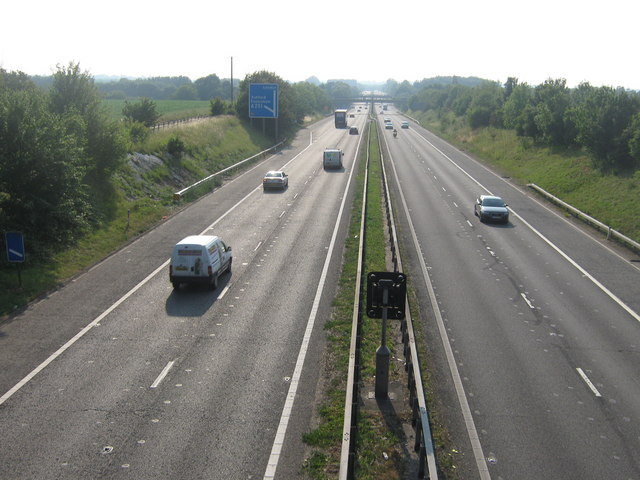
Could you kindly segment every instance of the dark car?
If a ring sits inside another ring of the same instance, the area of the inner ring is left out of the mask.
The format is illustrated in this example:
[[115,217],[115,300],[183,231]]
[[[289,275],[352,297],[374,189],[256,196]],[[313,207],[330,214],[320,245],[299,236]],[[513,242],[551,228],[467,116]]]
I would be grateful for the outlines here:
[[358,128],[354,126],[351,126],[349,130],[349,134],[354,135],[358,135],[359,133]]
[[477,199],[474,208],[474,214],[479,217],[481,222],[490,221],[501,222],[506,224],[509,220],[509,211],[506,204],[501,197],[490,195],[480,195]]

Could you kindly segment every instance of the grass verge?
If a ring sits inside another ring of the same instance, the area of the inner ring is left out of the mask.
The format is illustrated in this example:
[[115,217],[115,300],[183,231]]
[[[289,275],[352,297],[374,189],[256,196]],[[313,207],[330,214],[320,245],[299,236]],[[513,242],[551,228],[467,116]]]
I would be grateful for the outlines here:
[[[152,133],[144,143],[136,146],[135,151],[146,155],[147,162],[133,162],[131,157],[115,174],[110,185],[103,185],[100,192],[96,191],[96,196],[100,197],[94,222],[97,226],[76,243],[50,257],[36,260],[33,252],[27,252],[27,262],[20,267],[20,285],[17,268],[0,258],[0,319],[19,309],[105,257],[138,235],[145,232],[173,213],[177,206],[173,199],[173,193],[197,180],[251,156],[271,146],[272,141],[242,124],[234,117],[223,117],[210,118],[192,126],[183,126]],[[180,138],[185,146],[185,151],[175,155],[167,154],[167,145],[170,138]],[[209,192],[219,184],[217,179],[195,192],[190,192],[189,201]],[[247,168],[253,162],[249,162],[240,168]]]

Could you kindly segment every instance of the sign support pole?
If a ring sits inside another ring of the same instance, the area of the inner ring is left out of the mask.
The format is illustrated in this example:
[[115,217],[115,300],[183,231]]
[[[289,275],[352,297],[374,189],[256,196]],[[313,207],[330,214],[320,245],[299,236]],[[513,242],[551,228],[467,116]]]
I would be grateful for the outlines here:
[[376,368],[375,397],[378,399],[384,399],[388,398],[389,371],[390,357],[390,351],[386,344],[386,338],[387,322],[389,302],[389,288],[393,286],[393,281],[389,279],[383,279],[378,282],[383,291],[382,298],[382,322],[381,343],[380,347],[376,350]]

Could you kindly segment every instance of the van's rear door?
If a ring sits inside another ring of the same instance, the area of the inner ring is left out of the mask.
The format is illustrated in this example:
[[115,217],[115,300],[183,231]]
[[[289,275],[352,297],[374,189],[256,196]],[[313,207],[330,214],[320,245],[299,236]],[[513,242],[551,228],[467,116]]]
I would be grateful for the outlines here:
[[203,256],[203,247],[199,245],[177,245],[175,254],[173,260],[173,271],[175,276],[198,276],[207,275],[207,267],[205,264]]

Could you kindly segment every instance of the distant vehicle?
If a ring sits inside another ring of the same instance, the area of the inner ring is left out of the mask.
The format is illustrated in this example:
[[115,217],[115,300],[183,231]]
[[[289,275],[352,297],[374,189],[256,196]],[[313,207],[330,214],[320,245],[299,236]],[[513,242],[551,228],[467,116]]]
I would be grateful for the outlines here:
[[409,125],[408,121],[402,121],[401,124],[401,128],[406,129],[410,128],[409,127]]
[[500,196],[480,195],[477,199],[474,208],[474,214],[479,217],[481,222],[490,221],[502,222],[506,224],[509,220],[509,212],[506,204]]
[[232,261],[232,251],[231,246],[227,246],[218,236],[206,235],[193,235],[184,238],[173,247],[170,263],[170,281],[174,289],[179,289],[180,285],[193,283],[206,284],[213,290],[217,289],[219,277],[224,273],[231,271]]
[[336,128],[346,128],[347,126],[347,110],[345,109],[336,109],[334,113],[334,117],[335,125]]
[[382,106],[383,110],[385,110],[385,112],[388,108],[389,107],[385,104],[383,104],[383,108]]
[[349,130],[349,134],[352,135],[358,135],[359,133],[358,128],[355,126],[351,126]]
[[355,118],[355,113],[354,115],[353,113],[348,116],[351,118]]
[[343,151],[339,149],[325,149],[323,153],[323,168],[325,170],[330,168],[339,169],[343,167]]
[[275,188],[285,190],[288,186],[288,175],[282,171],[268,171],[263,178],[263,190],[271,189]]
[[394,128],[392,123],[391,122],[387,122],[386,124],[385,122],[385,129],[392,129]]

